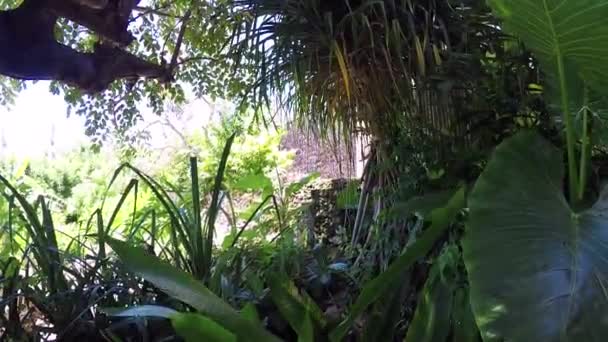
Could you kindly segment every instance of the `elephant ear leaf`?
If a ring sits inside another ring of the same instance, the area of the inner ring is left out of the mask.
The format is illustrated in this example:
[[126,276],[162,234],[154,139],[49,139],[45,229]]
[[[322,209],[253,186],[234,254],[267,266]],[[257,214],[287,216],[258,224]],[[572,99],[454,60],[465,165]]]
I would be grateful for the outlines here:
[[[557,76],[564,79],[568,76],[574,76],[567,79],[570,85],[577,84],[575,77],[580,76],[588,83],[603,86],[608,85],[608,26],[604,20],[608,15],[608,0],[488,0],[489,4],[497,15],[502,19],[502,28],[509,33],[518,36],[541,62],[545,72],[552,76]],[[566,76],[566,71],[575,69],[575,72]]]
[[469,277],[471,304],[479,327],[485,341],[603,341],[608,334],[608,226],[608,195],[604,194],[591,209],[578,213],[571,209],[563,193],[563,153],[534,132],[525,131],[507,140],[499,146],[469,196],[470,213],[463,245],[464,258]]
[[562,106],[567,105],[572,109],[579,109],[583,104],[583,90],[585,85],[592,89],[604,89],[608,84],[608,26],[605,19],[608,15],[608,0],[488,0],[488,3],[498,17],[502,20],[501,29],[520,38],[539,61],[547,79],[546,85],[550,99],[562,101],[550,101]]

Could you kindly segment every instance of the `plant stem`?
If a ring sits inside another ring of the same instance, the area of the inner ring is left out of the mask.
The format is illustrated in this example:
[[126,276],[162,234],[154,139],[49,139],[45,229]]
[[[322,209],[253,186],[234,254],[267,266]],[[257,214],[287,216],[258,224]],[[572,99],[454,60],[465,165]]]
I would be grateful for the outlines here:
[[580,167],[579,176],[578,201],[582,201],[584,197],[585,190],[587,177],[587,167],[590,155],[590,139],[588,135],[588,93],[586,88],[585,91],[584,97],[583,118],[583,128],[581,144],[581,150]]
[[571,121],[568,92],[566,84],[566,77],[563,58],[560,53],[558,53],[557,62],[560,87],[561,103],[566,133],[567,152],[569,181],[569,197],[571,201],[577,200],[575,194],[578,187],[578,176],[576,166],[576,160],[574,148],[574,138],[573,125]]
[[[192,203],[192,214],[194,225],[190,233],[194,240],[194,248],[195,254],[193,262],[195,263],[197,269],[195,272],[195,277],[203,277],[206,270],[205,266],[205,242],[203,239],[203,235],[201,219],[201,208],[198,175],[198,162],[196,157],[190,157],[190,171],[191,181]],[[199,272],[199,267],[203,269]]]

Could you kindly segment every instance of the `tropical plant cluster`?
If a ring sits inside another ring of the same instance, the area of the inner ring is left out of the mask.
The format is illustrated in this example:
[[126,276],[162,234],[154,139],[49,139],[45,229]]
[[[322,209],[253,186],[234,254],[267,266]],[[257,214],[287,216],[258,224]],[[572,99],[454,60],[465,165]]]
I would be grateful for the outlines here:
[[[84,338],[114,341],[158,340],[193,341],[602,341],[608,334],[608,238],[606,216],[605,81],[608,75],[608,27],[603,22],[608,15],[607,0],[334,0],[228,0],[189,6],[181,2],[162,12],[160,23],[143,19],[139,49],[163,50],[147,31],[160,24],[161,34],[190,19],[175,14],[186,8],[198,16],[212,15],[188,32],[186,46],[191,63],[177,79],[194,83],[195,90],[239,100],[234,118],[187,141],[189,149],[175,158],[169,169],[153,174],[130,162],[121,164],[101,186],[98,179],[83,199],[73,195],[97,169],[92,162],[79,167],[80,173],[13,163],[4,168],[2,177],[0,280],[0,337],[13,340],[76,340]],[[359,179],[349,180],[335,196],[337,211],[353,219],[339,221],[329,239],[316,238],[314,207],[296,199],[317,175],[287,183],[281,178],[289,157],[278,152],[279,139],[263,138],[277,107],[290,113],[294,121],[325,139],[348,139],[359,134],[369,138],[365,167]],[[163,91],[136,84],[133,94],[181,98],[180,83]],[[66,90],[67,97],[98,113],[106,113],[95,101]],[[226,89],[200,75],[203,67],[216,70]],[[103,100],[117,96],[122,85],[116,84]],[[215,238],[222,223],[228,229],[220,241]],[[10,96],[19,85],[2,83]]]

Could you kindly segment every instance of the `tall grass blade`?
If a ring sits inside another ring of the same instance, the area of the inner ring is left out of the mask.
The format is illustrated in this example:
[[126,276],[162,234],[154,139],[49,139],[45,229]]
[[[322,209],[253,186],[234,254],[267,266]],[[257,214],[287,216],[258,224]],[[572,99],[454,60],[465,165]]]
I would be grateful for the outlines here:
[[[237,133],[233,133],[228,139],[224,147],[216,175],[210,204],[207,213],[207,222],[204,233],[206,234],[205,239],[204,262],[203,264],[206,268],[206,270],[210,270],[211,266],[211,258],[215,228],[215,223],[221,208],[220,193],[222,189],[222,185],[228,160],[235,137]],[[208,278],[210,276],[209,271],[204,275]]]
[[[194,238],[196,254],[195,266],[197,270],[194,275],[203,277],[206,276],[205,272],[208,268],[204,255],[205,249],[205,243],[203,239],[203,231],[201,221],[201,214],[200,192],[197,159],[196,157],[190,157],[190,170],[191,182],[192,204],[192,214],[194,223],[192,228],[193,230],[192,234]],[[199,271],[198,267],[202,267]]]
[[98,243],[98,261],[101,262],[106,258],[105,242],[106,232],[104,229],[103,218],[101,211],[102,210],[96,210],[95,217],[96,215],[97,227],[97,231],[98,237],[97,235]]

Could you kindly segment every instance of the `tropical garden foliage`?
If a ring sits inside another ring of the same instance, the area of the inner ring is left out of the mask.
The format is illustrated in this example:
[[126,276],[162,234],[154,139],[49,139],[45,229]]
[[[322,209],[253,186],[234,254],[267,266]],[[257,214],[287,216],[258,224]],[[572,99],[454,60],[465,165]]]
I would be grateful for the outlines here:
[[[133,25],[137,39],[132,51],[159,59],[177,50],[180,63],[175,82],[165,87],[153,82],[115,83],[105,92],[91,97],[59,83],[51,85],[87,120],[87,129],[97,143],[109,132],[120,134],[136,123],[138,102],[146,98],[158,112],[164,109],[163,101],[184,102],[186,92],[228,99],[237,103],[232,118],[185,139],[187,148],[171,156],[164,167],[137,167],[137,157],[117,163],[114,172],[87,148],[74,152],[68,165],[5,160],[1,170],[0,240],[0,337],[12,340],[69,340],[304,341],[601,341],[608,333],[608,238],[606,216],[605,80],[608,75],[608,29],[602,20],[608,15],[608,0],[334,0],[234,0],[166,3],[152,0],[139,7]],[[362,178],[351,180],[334,197],[340,214],[353,219],[333,224],[330,238],[317,238],[314,207],[298,197],[314,185],[315,174],[287,183],[283,176],[292,155],[279,151],[280,137],[266,131],[279,121],[277,112],[326,141],[366,136],[370,142]],[[95,39],[75,32],[69,22],[58,29],[64,42],[85,47]],[[2,78],[2,102],[10,102],[24,83]],[[216,237],[220,226],[227,227],[222,239]],[[181,30],[184,44],[174,44]],[[144,161],[149,152],[135,151]]]

